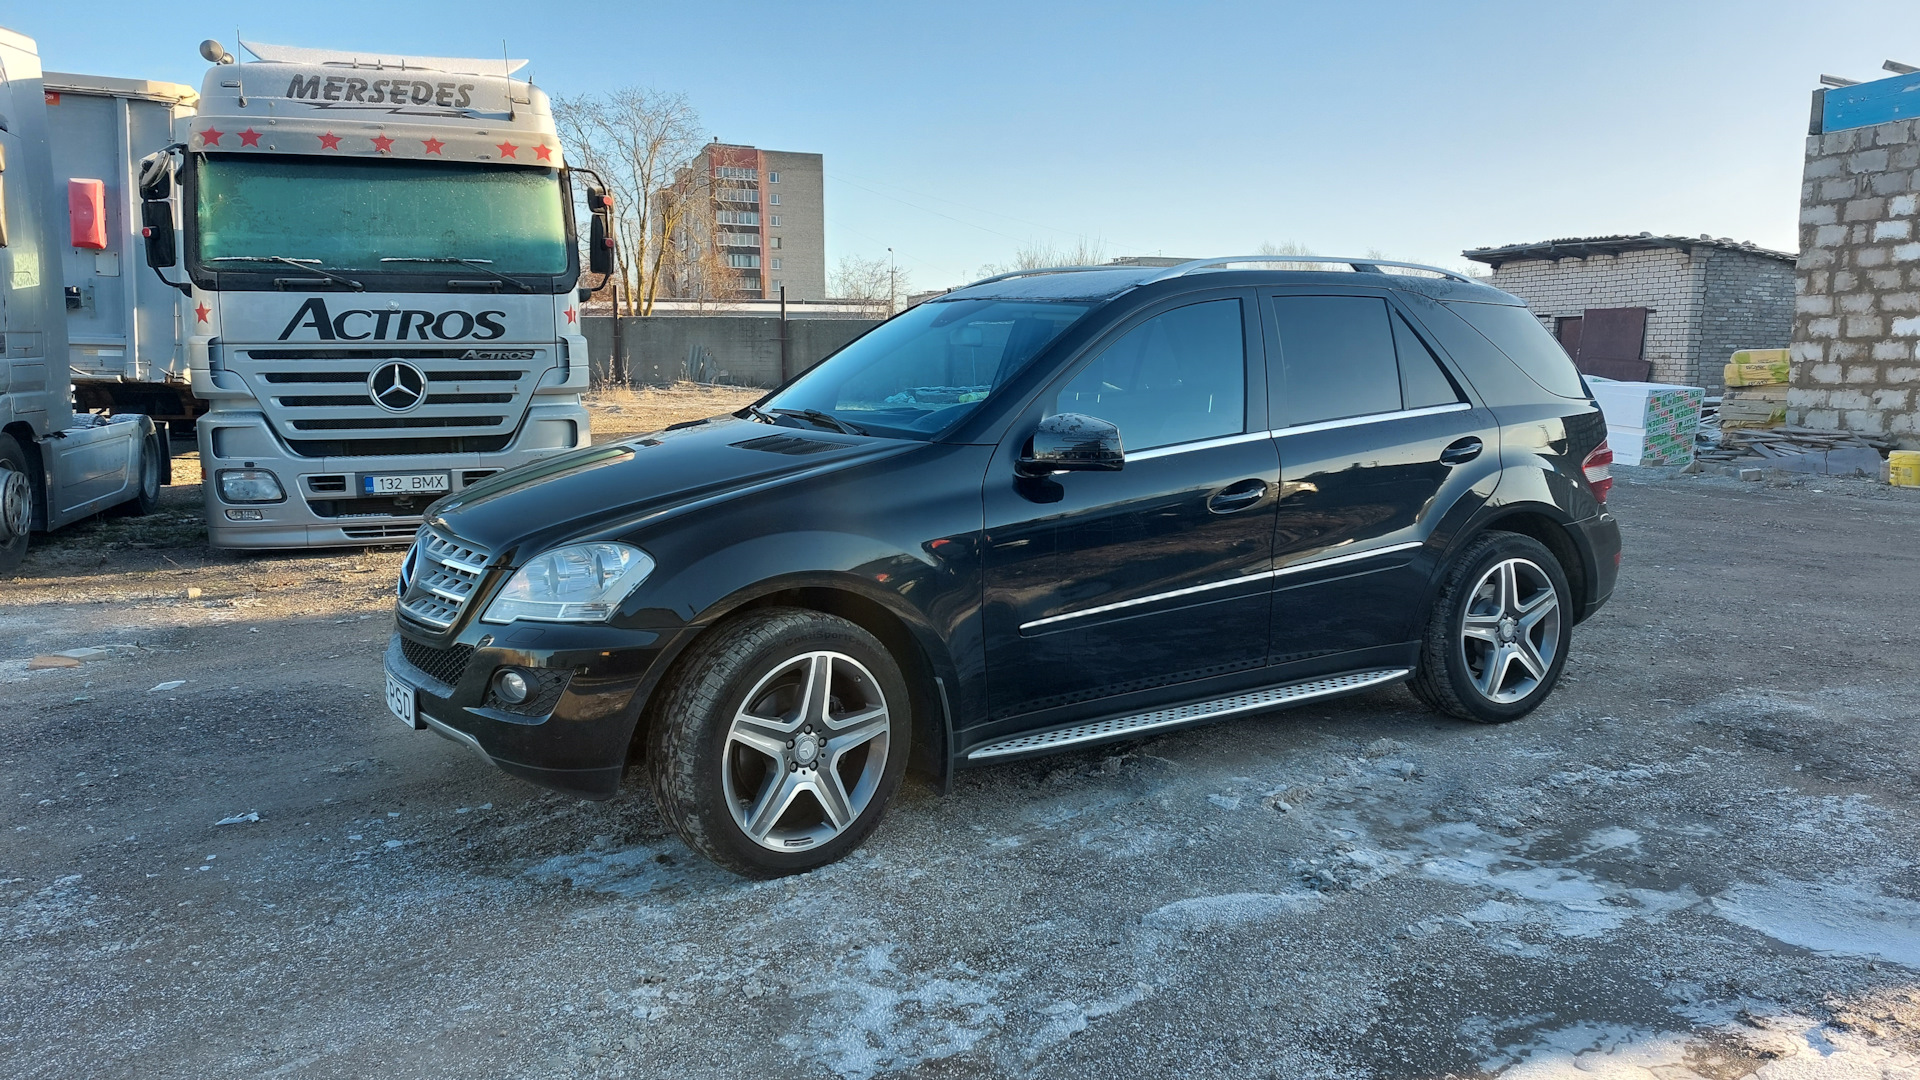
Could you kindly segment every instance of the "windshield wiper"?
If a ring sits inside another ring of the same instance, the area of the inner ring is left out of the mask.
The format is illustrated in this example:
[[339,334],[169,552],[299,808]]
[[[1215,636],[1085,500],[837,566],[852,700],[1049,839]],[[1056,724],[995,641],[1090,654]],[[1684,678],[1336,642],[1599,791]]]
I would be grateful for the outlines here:
[[785,415],[795,415],[845,434],[868,435],[867,431],[860,427],[826,412],[815,409],[774,409],[773,412]]
[[442,264],[455,264],[471,266],[500,280],[514,285],[524,292],[530,293],[535,291],[533,286],[492,268],[492,260],[451,257],[383,257],[380,261],[384,263],[400,262]]
[[358,291],[364,291],[364,283],[319,267],[319,259],[299,259],[282,256],[225,256],[211,259],[210,262],[242,261],[280,263],[311,271],[324,277],[347,285]]
[[744,410],[756,419],[769,424],[778,425],[778,419],[772,413],[756,404],[749,404]]

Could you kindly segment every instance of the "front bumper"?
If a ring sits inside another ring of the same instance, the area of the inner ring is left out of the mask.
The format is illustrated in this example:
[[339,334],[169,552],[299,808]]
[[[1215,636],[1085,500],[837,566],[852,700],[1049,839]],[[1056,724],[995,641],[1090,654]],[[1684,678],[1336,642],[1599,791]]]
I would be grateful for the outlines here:
[[[536,398],[513,442],[498,451],[338,457],[294,456],[273,433],[265,417],[257,412],[218,412],[203,417],[198,427],[208,532],[213,547],[231,549],[272,549],[410,543],[421,524],[425,509],[445,492],[419,496],[407,501],[363,498],[358,478],[368,475],[449,474],[449,493],[456,493],[486,477],[588,444],[588,416],[584,407],[573,403],[547,403]],[[217,481],[219,469],[254,468],[272,471],[286,495],[283,501],[265,504],[224,502]],[[570,432],[571,443],[549,437],[552,432]]]
[[[609,799],[616,793],[629,760],[634,731],[646,699],[685,631],[625,630],[602,626],[512,624],[499,628],[471,624],[451,643],[413,632],[403,623],[391,637],[384,661],[387,674],[414,688],[415,714],[429,727],[475,750],[504,771],[552,790],[593,799]],[[557,690],[516,712],[492,697],[489,688],[497,670],[517,666]]]

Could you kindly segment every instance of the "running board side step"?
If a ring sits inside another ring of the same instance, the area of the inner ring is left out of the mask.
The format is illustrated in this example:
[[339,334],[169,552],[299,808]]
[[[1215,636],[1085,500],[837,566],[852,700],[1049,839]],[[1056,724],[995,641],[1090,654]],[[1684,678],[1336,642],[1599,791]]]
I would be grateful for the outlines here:
[[1216,719],[1240,713],[1273,708],[1319,698],[1343,694],[1404,679],[1412,673],[1409,668],[1358,671],[1232,695],[1227,697],[1091,722],[1045,732],[1015,736],[990,742],[969,751],[966,758],[971,761],[1050,750],[1082,743],[1101,741]]

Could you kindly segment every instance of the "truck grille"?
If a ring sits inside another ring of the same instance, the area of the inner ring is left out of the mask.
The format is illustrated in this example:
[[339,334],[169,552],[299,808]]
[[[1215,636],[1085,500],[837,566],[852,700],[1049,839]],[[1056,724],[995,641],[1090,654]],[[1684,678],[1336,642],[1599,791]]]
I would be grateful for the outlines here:
[[[492,451],[506,447],[526,410],[534,388],[554,360],[550,349],[489,350],[489,359],[462,362],[466,350],[383,346],[365,349],[268,347],[228,350],[223,365],[246,380],[278,434],[298,455],[335,456]],[[395,362],[408,366],[408,387],[385,406],[373,394],[376,374]],[[502,364],[503,351],[512,357]]]
[[436,630],[443,630],[452,625],[479,584],[490,556],[485,550],[444,535],[431,528],[422,528],[403,563],[402,586],[399,608],[403,615]]

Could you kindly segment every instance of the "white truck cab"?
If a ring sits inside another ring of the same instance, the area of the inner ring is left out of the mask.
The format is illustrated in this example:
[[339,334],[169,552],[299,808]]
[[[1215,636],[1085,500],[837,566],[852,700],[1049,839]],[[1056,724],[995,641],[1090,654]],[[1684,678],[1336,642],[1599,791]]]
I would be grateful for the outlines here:
[[166,445],[147,416],[125,413],[111,417],[74,412],[63,266],[64,253],[106,226],[105,221],[70,217],[55,190],[48,143],[43,73],[34,40],[0,28],[0,575],[13,571],[24,557],[32,532],[51,530],[115,507],[141,512],[152,508],[169,473]]
[[[545,93],[511,75],[523,61],[368,55],[242,43],[259,60],[237,64],[216,41],[201,50],[215,65],[204,78],[196,114],[177,124],[172,151],[149,158],[142,175],[149,264],[180,289],[191,388],[209,407],[197,424],[210,540],[222,548],[276,548],[406,542],[416,533],[427,504],[500,471],[589,443],[588,416],[579,398],[589,376],[576,287],[581,273],[572,184]],[[603,194],[588,189],[594,227],[593,272],[610,269]]]

